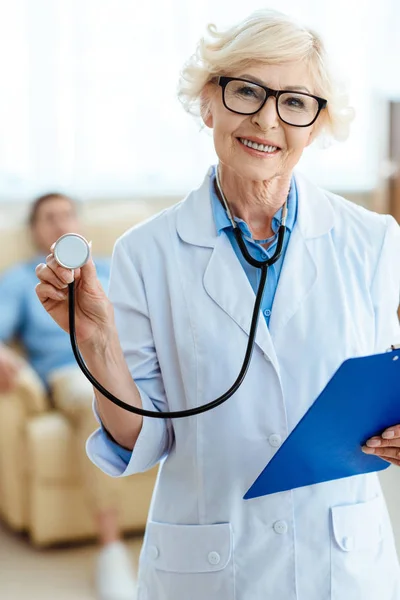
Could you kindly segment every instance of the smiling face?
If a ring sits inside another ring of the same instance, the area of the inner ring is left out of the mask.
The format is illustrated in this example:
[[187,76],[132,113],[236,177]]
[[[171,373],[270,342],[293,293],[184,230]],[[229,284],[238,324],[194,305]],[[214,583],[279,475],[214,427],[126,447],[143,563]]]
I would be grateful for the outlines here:
[[[260,111],[253,115],[242,115],[231,112],[224,106],[221,87],[211,83],[205,89],[205,97],[209,102],[209,112],[204,118],[205,125],[213,129],[214,145],[220,162],[225,168],[232,169],[237,176],[254,181],[263,181],[281,177],[290,177],[294,167],[298,162],[305,147],[311,143],[315,136],[317,122],[308,127],[296,127],[284,123],[277,114],[275,97],[270,97]],[[228,75],[259,83],[275,90],[291,89],[290,90],[315,94],[307,66],[302,61],[277,65],[256,64],[246,68],[244,72],[233,72]],[[265,145],[263,150],[251,148],[249,142]]]

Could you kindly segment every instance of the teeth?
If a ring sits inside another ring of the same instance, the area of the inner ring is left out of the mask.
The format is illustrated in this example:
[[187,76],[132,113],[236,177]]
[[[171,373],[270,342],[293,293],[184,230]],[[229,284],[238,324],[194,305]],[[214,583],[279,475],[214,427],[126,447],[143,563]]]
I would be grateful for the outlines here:
[[258,144],[249,140],[242,138],[240,138],[241,143],[245,144],[244,145],[263,152],[268,153],[272,153],[276,151],[277,147],[273,146],[269,146],[261,144]]

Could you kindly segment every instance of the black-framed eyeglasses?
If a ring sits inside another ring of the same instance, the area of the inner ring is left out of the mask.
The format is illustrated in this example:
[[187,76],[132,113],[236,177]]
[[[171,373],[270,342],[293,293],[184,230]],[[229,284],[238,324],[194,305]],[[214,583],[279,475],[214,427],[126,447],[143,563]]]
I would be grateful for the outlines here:
[[321,98],[310,94],[296,91],[286,90],[275,90],[249,80],[244,79],[220,76],[217,83],[222,87],[222,94],[224,106],[232,112],[244,115],[253,115],[260,111],[271,96],[275,97],[277,114],[282,121],[289,125],[299,127],[309,127],[316,121],[322,109],[325,109],[327,105],[327,100]]

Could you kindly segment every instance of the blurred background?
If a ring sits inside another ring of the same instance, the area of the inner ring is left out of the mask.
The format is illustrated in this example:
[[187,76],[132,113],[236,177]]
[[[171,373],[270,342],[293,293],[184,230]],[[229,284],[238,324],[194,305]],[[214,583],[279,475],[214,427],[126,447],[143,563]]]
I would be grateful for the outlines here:
[[176,97],[176,87],[181,66],[194,51],[196,43],[210,21],[219,26],[232,24],[253,10],[267,6],[297,16],[323,36],[340,80],[346,83],[357,115],[349,140],[323,151],[313,147],[304,157],[301,167],[315,182],[332,190],[373,197],[392,170],[390,149],[391,129],[395,125],[390,106],[400,99],[399,40],[400,4],[395,0],[271,0],[266,4],[256,0],[206,0],[190,2],[183,0],[150,0],[144,3],[127,0],[0,0],[0,63],[1,67],[0,120],[0,203],[22,202],[51,188],[60,188],[87,201],[184,194],[201,180],[208,165],[215,160],[210,137],[181,107]]
[[[110,254],[115,238],[134,223],[175,202],[200,183],[209,165],[216,161],[210,134],[182,109],[175,95],[180,69],[210,22],[222,27],[237,22],[255,9],[270,7],[294,15],[321,34],[330,53],[337,77],[347,87],[356,115],[348,141],[323,149],[316,145],[306,151],[298,168],[316,183],[375,211],[390,213],[400,220],[400,35],[400,2],[396,0],[271,0],[266,4],[258,0],[146,0],[0,0],[0,270],[32,254],[29,238],[24,233],[28,206],[35,196],[56,190],[80,199],[91,236],[105,254]],[[3,522],[0,526],[0,597],[15,600],[26,598],[93,598],[88,576],[92,559],[90,537],[83,524],[74,541],[68,540],[68,506],[57,503],[57,514],[63,533],[47,536],[31,525],[40,511],[41,494],[28,482],[44,476],[37,489],[48,486],[47,474],[30,474],[30,455],[20,458],[21,478],[25,478],[19,516],[3,508]],[[130,529],[140,534],[129,541],[134,562],[141,545],[140,529],[146,517],[141,514]],[[36,449],[35,429],[26,443],[26,422],[38,415],[28,411],[17,434],[22,444],[29,443]],[[396,539],[400,549],[400,521]]]

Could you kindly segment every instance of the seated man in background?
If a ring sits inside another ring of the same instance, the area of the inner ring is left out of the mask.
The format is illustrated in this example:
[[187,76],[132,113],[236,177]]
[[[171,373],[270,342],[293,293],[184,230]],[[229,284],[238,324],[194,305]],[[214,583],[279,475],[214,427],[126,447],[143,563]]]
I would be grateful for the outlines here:
[[[85,454],[85,441],[98,426],[94,419],[91,406],[93,395],[92,387],[76,364],[70,344],[69,335],[60,329],[42,307],[35,292],[37,281],[35,267],[40,262],[44,262],[51,245],[63,234],[72,232],[81,233],[81,226],[76,205],[72,199],[61,194],[54,193],[39,197],[31,207],[29,225],[38,255],[32,260],[9,269],[0,276],[0,393],[12,394],[16,387],[19,371],[25,363],[4,343],[16,337],[23,343],[30,364],[40,377],[49,391],[56,407],[70,419],[75,429],[83,481],[91,507],[95,507],[96,519],[101,550],[98,558],[96,582],[101,600],[132,600],[135,596],[135,580],[127,551],[120,538],[116,500],[118,492],[119,480],[107,476],[91,463]],[[99,278],[104,288],[108,287],[109,269],[109,260],[95,260]]]

